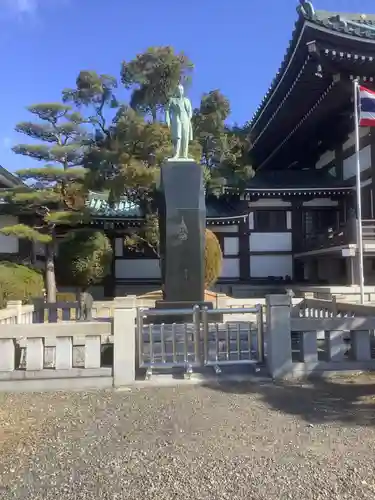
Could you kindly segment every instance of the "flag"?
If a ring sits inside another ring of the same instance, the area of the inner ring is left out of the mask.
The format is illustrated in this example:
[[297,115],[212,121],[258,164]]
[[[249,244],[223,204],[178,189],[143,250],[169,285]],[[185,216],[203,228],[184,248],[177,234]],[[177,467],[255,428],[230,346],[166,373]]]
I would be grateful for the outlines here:
[[358,86],[359,92],[359,125],[366,127],[371,127],[375,126],[375,92],[362,86]]

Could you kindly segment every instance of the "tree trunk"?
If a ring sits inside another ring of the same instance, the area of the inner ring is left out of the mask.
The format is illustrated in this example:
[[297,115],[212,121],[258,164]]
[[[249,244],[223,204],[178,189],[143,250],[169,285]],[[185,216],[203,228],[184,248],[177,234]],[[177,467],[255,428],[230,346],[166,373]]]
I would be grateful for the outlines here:
[[56,285],[55,267],[54,258],[54,239],[52,242],[46,245],[45,268],[45,275],[47,298],[47,303],[56,303],[56,292],[57,294]]
[[151,111],[152,113],[152,119],[153,123],[156,123],[157,119],[157,111],[155,107],[152,107]]

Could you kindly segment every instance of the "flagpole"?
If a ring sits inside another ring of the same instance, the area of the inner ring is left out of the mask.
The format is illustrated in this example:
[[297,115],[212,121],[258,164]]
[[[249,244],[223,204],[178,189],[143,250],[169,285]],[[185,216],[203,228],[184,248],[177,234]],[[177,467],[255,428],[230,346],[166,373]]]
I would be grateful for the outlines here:
[[363,247],[362,224],[361,180],[360,157],[360,149],[359,126],[358,102],[359,86],[358,79],[354,79],[354,109],[355,131],[355,144],[356,166],[356,190],[357,212],[357,233],[358,265],[360,285],[360,296],[361,304],[364,304],[364,268]]

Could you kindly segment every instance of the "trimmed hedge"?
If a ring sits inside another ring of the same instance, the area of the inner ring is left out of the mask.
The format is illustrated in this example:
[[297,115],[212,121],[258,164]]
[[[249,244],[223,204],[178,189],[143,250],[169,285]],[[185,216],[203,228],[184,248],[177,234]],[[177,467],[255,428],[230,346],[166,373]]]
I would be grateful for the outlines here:
[[5,261],[1,261],[0,264],[0,308],[6,307],[6,302],[10,300],[20,300],[24,303],[29,303],[34,298],[43,297],[44,282],[42,273],[36,270],[26,266]]
[[220,244],[215,234],[211,230],[206,229],[205,236],[205,287],[206,289],[213,285],[217,280],[220,275],[222,267],[222,261],[223,259]]

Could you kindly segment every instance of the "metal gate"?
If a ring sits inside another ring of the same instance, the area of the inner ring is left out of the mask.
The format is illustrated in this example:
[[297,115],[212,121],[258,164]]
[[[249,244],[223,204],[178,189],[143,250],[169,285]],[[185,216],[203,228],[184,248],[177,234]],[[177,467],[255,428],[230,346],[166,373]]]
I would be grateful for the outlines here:
[[[137,314],[138,362],[139,368],[147,368],[146,376],[151,377],[153,369],[163,369],[182,368],[189,377],[195,371],[210,365],[219,374],[224,365],[244,365],[260,363],[264,360],[263,310],[260,304],[253,308],[203,309],[196,305],[193,309],[165,310],[139,308]],[[162,322],[163,317],[170,315],[186,317],[186,322],[168,324]],[[239,320],[239,316],[250,315],[244,321]],[[222,315],[222,321],[217,319]]]

